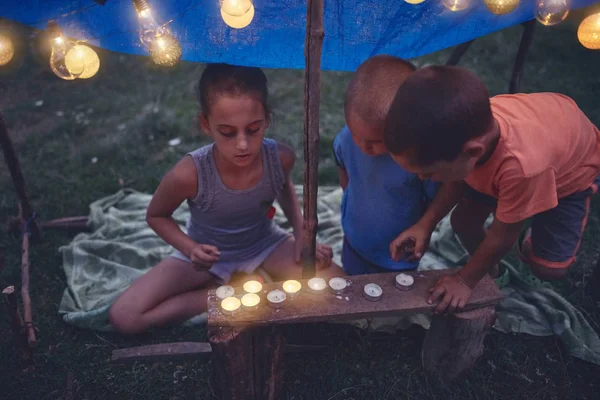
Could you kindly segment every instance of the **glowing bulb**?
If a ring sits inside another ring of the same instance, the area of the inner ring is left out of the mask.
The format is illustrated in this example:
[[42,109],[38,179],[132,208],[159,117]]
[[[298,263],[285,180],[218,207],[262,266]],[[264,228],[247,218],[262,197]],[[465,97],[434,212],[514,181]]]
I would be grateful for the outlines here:
[[12,41],[6,36],[0,34],[0,66],[8,64],[14,56],[14,47]]
[[225,23],[229,26],[236,29],[242,29],[250,24],[254,17],[255,11],[252,1],[248,0],[222,0],[221,5],[221,15]]
[[179,43],[172,35],[168,33],[154,39],[149,46],[150,55],[153,61],[158,65],[166,67],[171,67],[177,64],[177,62],[181,59],[182,51]]
[[493,13],[497,15],[502,15],[507,14],[515,10],[519,4],[521,0],[483,0],[488,9]]
[[600,13],[596,13],[589,16],[584,19],[579,26],[577,33],[578,38],[581,44],[585,47],[589,49],[596,50],[600,50]]
[[67,67],[65,57],[68,51],[71,50],[74,44],[72,41],[65,39],[60,29],[56,24],[51,22],[48,26],[47,30],[49,34],[51,43],[50,67],[55,74],[59,77],[66,80],[73,80],[83,73],[84,66],[83,63],[77,63],[73,64],[71,69]]
[[461,11],[466,9],[470,5],[471,1],[471,0],[442,0],[443,5],[448,9],[455,12]]
[[156,21],[149,6],[147,0],[133,0],[134,6],[137,12],[140,25],[139,37],[141,42],[149,51],[151,57],[155,63],[161,66],[172,67],[181,59],[182,51],[180,44],[165,25],[159,25]]
[[81,79],[87,79],[93,77],[98,71],[100,67],[100,60],[96,52],[91,48],[85,45],[77,44],[66,53],[65,58],[65,65],[69,71],[81,71],[77,77]]
[[538,0],[536,6],[536,19],[542,24],[548,26],[555,25],[565,20],[570,11],[571,0]]
[[423,2],[424,1],[426,0],[403,0],[406,2],[410,4],[419,4]]

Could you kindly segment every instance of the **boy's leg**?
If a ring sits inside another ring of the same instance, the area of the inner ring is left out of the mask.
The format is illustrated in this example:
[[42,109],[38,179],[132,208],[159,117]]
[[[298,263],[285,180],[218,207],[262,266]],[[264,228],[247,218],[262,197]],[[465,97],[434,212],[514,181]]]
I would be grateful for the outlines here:
[[365,259],[361,256],[353,249],[344,237],[342,252],[342,266],[345,272],[349,275],[361,275],[382,272],[382,269],[374,265]]
[[114,327],[123,334],[135,334],[140,333],[152,327],[161,326],[171,323],[182,322],[207,310],[207,292],[210,287],[216,285],[214,276],[207,271],[197,271],[190,262],[171,257],[167,257],[149,271],[134,282],[116,301],[109,310],[109,318]]
[[587,221],[591,197],[597,190],[598,186],[594,185],[587,190],[573,194],[559,200],[557,207],[534,216],[532,220],[531,228],[526,233],[518,248],[520,258],[529,265],[533,274],[541,280],[557,280],[565,277],[568,271],[569,266],[575,262],[576,256]]

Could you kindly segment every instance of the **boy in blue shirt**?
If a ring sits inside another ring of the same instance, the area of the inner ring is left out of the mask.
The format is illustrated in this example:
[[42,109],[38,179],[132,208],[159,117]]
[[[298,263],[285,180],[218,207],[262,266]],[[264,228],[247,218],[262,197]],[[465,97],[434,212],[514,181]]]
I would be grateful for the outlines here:
[[415,67],[409,62],[393,56],[379,55],[366,60],[356,71],[346,91],[344,110],[347,125],[336,137],[333,144],[335,159],[339,168],[340,183],[344,191],[341,206],[341,215],[344,240],[342,255],[343,269],[350,275],[376,273],[412,269],[416,268],[418,261],[401,260],[395,261],[391,258],[390,244],[402,232],[416,223],[421,217],[438,189],[438,184],[428,181],[422,181],[417,175],[407,172],[397,165],[388,153],[383,140],[385,118],[398,89],[409,74],[415,71]]

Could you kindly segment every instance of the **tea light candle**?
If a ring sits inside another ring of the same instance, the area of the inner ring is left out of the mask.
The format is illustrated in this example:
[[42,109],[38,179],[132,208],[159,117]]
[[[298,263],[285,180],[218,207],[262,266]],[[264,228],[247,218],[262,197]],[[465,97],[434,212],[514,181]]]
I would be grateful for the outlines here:
[[233,287],[228,285],[224,285],[217,288],[215,293],[217,297],[221,300],[222,300],[228,297],[232,297],[234,295],[235,291]]
[[243,288],[247,293],[257,293],[261,291],[262,289],[262,285],[259,281],[253,280],[244,283]]
[[311,278],[308,282],[309,291],[313,293],[322,293],[327,286],[326,282],[323,278],[315,277]]
[[364,286],[364,295],[367,300],[374,301],[380,300],[383,292],[380,286],[374,283],[369,283]]
[[239,299],[235,297],[227,297],[221,301],[221,307],[224,312],[229,315],[234,315],[240,309],[241,303]]
[[241,299],[241,303],[244,310],[249,311],[253,311],[257,309],[260,302],[260,298],[257,294],[253,293],[246,293]]
[[348,285],[348,281],[346,279],[339,277],[334,277],[329,280],[329,286],[331,290],[334,294],[340,294],[346,289]]
[[300,282],[295,280],[288,280],[283,283],[283,289],[291,299],[299,292],[302,286]]
[[406,291],[411,289],[413,284],[414,284],[414,279],[411,275],[403,274],[405,273],[401,273],[396,276],[396,284],[395,284],[398,289]]
[[286,300],[286,293],[278,289],[276,289],[271,291],[267,294],[267,299],[269,303],[269,307],[270,306],[274,308],[281,308]]

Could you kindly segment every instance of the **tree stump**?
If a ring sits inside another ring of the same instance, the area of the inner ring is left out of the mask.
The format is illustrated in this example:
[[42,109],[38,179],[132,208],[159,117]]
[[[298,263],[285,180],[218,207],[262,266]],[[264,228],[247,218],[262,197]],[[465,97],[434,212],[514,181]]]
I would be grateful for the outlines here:
[[477,360],[483,353],[483,342],[486,335],[495,322],[496,315],[494,306],[490,306],[452,315],[435,315],[424,341],[422,351],[422,362],[426,371],[434,374],[446,381],[457,379],[472,368]]
[[285,339],[281,331],[276,325],[267,327],[239,327],[235,328],[227,327],[209,327],[209,339],[212,349],[212,362],[214,387],[220,400],[276,400],[280,398],[283,387]]

